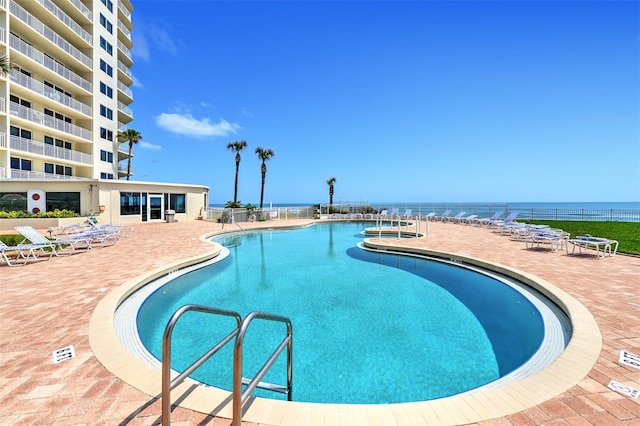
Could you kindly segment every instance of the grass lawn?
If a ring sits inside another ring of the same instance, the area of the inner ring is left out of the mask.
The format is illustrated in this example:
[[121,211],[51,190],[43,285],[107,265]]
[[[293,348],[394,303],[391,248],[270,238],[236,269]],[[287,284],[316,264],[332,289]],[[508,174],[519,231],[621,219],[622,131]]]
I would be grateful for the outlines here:
[[545,224],[549,225],[553,228],[558,228],[570,233],[572,238],[582,235],[589,234],[595,237],[601,237],[619,241],[618,252],[630,254],[640,255],[640,223],[630,222],[606,222],[584,221],[577,221],[529,220],[527,221],[517,221],[521,222],[535,224]]

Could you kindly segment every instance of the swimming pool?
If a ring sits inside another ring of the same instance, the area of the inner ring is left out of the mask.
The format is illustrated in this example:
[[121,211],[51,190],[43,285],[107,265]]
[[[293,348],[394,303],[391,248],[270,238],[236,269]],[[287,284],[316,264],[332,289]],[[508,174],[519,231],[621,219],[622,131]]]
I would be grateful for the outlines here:
[[[473,389],[506,375],[531,358],[539,346],[544,327],[537,308],[515,288],[495,278],[477,274],[464,268],[423,259],[369,253],[354,247],[365,224],[333,223],[292,231],[267,231],[227,237],[231,255],[214,266],[194,271],[172,280],[147,298],[138,315],[141,337],[150,351],[159,355],[160,336],[170,314],[188,301],[236,310],[245,316],[250,310],[262,310],[292,317],[294,325],[294,367],[295,399],[299,401],[363,403],[383,403],[432,399]],[[231,363],[218,353],[195,379],[230,390]],[[182,331],[177,327],[174,337],[183,335],[183,346],[195,348],[191,340],[202,341],[201,336],[189,336],[189,329],[202,330],[204,318],[193,317],[184,321]],[[270,342],[269,330],[257,330],[246,353]],[[194,360],[188,354],[183,360],[177,359],[175,368]],[[200,283],[208,281],[215,287],[203,292]],[[271,371],[276,376],[284,370],[276,365]],[[281,378],[267,376],[266,381],[282,382]],[[216,332],[215,323],[209,332],[213,340]],[[329,265],[330,275],[322,263]]]

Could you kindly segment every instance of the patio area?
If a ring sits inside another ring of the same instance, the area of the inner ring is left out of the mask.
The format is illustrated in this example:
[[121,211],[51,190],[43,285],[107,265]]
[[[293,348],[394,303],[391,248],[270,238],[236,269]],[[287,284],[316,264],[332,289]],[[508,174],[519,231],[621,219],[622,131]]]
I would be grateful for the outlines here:
[[[61,257],[20,267],[0,267],[0,369],[1,396],[0,425],[60,424],[71,425],[150,425],[160,423],[161,402],[112,375],[95,357],[89,343],[89,322],[98,303],[111,291],[137,276],[181,259],[200,255],[211,250],[211,245],[199,239],[200,235],[220,231],[222,224],[200,221],[136,224],[130,237],[118,241],[114,246],[94,249],[73,256]],[[585,306],[595,318],[603,338],[603,348],[595,365],[584,379],[566,391],[536,406],[517,413],[477,423],[484,425],[579,425],[640,425],[640,401],[609,389],[607,385],[613,380],[640,390],[640,369],[621,364],[618,360],[621,349],[640,355],[640,258],[620,254],[602,259],[595,256],[569,256],[563,251],[527,250],[523,242],[517,242],[484,228],[447,223],[430,223],[430,237],[401,240],[402,245],[433,249],[482,259],[527,272],[543,279],[571,295]],[[230,421],[178,407],[172,412],[173,425],[229,425]],[[317,424],[313,417],[299,418],[284,417],[274,413],[267,424]],[[244,229],[308,223],[308,219],[283,221],[243,223]],[[58,363],[53,362],[52,352],[71,345],[75,348],[75,357]],[[416,418],[407,415],[385,420],[385,424],[416,424]],[[446,418],[434,421],[424,418],[423,424],[447,423]],[[342,424],[357,424],[347,419],[340,419]]]

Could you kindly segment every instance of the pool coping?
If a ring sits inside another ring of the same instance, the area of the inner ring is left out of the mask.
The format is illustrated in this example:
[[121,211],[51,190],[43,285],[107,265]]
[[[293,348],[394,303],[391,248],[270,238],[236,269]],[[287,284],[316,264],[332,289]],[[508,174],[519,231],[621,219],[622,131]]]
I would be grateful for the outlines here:
[[[252,397],[243,407],[243,420],[272,425],[297,422],[362,424],[379,422],[422,424],[428,423],[465,424],[487,420],[519,412],[540,404],[564,392],[586,377],[595,364],[602,349],[602,336],[593,316],[584,305],[567,293],[549,282],[526,272],[481,259],[443,251],[387,243],[368,238],[364,240],[367,246],[376,248],[443,258],[456,261],[462,261],[512,277],[534,288],[555,302],[570,318],[573,328],[572,337],[564,352],[544,370],[516,382],[478,392],[471,392],[434,400],[409,403],[371,405],[355,404],[326,404],[283,401]],[[134,356],[123,347],[114,331],[113,319],[116,309],[123,300],[139,288],[156,279],[179,269],[209,260],[220,253],[221,245],[212,242],[211,250],[202,255],[180,260],[137,276],[109,292],[97,306],[92,315],[89,327],[90,345],[97,359],[113,374],[132,386],[155,398],[161,395],[161,371]],[[172,401],[184,408],[225,418],[232,418],[231,392],[185,381],[172,392]],[[200,236],[200,240],[206,242],[213,236],[229,232],[217,231]],[[272,226],[279,229],[300,227],[300,226]]]

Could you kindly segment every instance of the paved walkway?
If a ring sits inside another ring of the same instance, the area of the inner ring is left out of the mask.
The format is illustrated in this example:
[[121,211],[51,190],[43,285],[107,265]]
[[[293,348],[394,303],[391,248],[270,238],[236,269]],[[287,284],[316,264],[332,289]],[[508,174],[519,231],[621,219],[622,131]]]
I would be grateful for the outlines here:
[[[0,425],[150,425],[159,423],[160,403],[114,376],[101,365],[92,353],[88,337],[88,324],[95,307],[107,292],[142,273],[179,259],[198,255],[210,250],[209,245],[197,239],[200,235],[220,230],[221,224],[196,221],[187,223],[158,223],[137,225],[130,238],[120,240],[114,246],[19,267],[0,266]],[[567,292],[584,304],[595,317],[603,337],[603,349],[596,364],[587,377],[567,391],[537,406],[515,414],[481,423],[485,425],[640,425],[640,401],[610,390],[607,386],[612,379],[640,390],[640,370],[618,363],[621,348],[640,355],[640,258],[620,255],[599,261],[593,256],[574,256],[546,251],[526,250],[523,243],[515,242],[482,228],[452,224],[430,223],[430,238],[402,241],[407,244],[481,258],[535,274]],[[231,421],[177,408],[172,415],[173,425],[228,425]],[[71,345],[75,348],[75,358],[58,363],[53,362],[52,351]],[[255,223],[247,226],[270,226],[274,223]],[[288,221],[293,224],[303,221]]]

